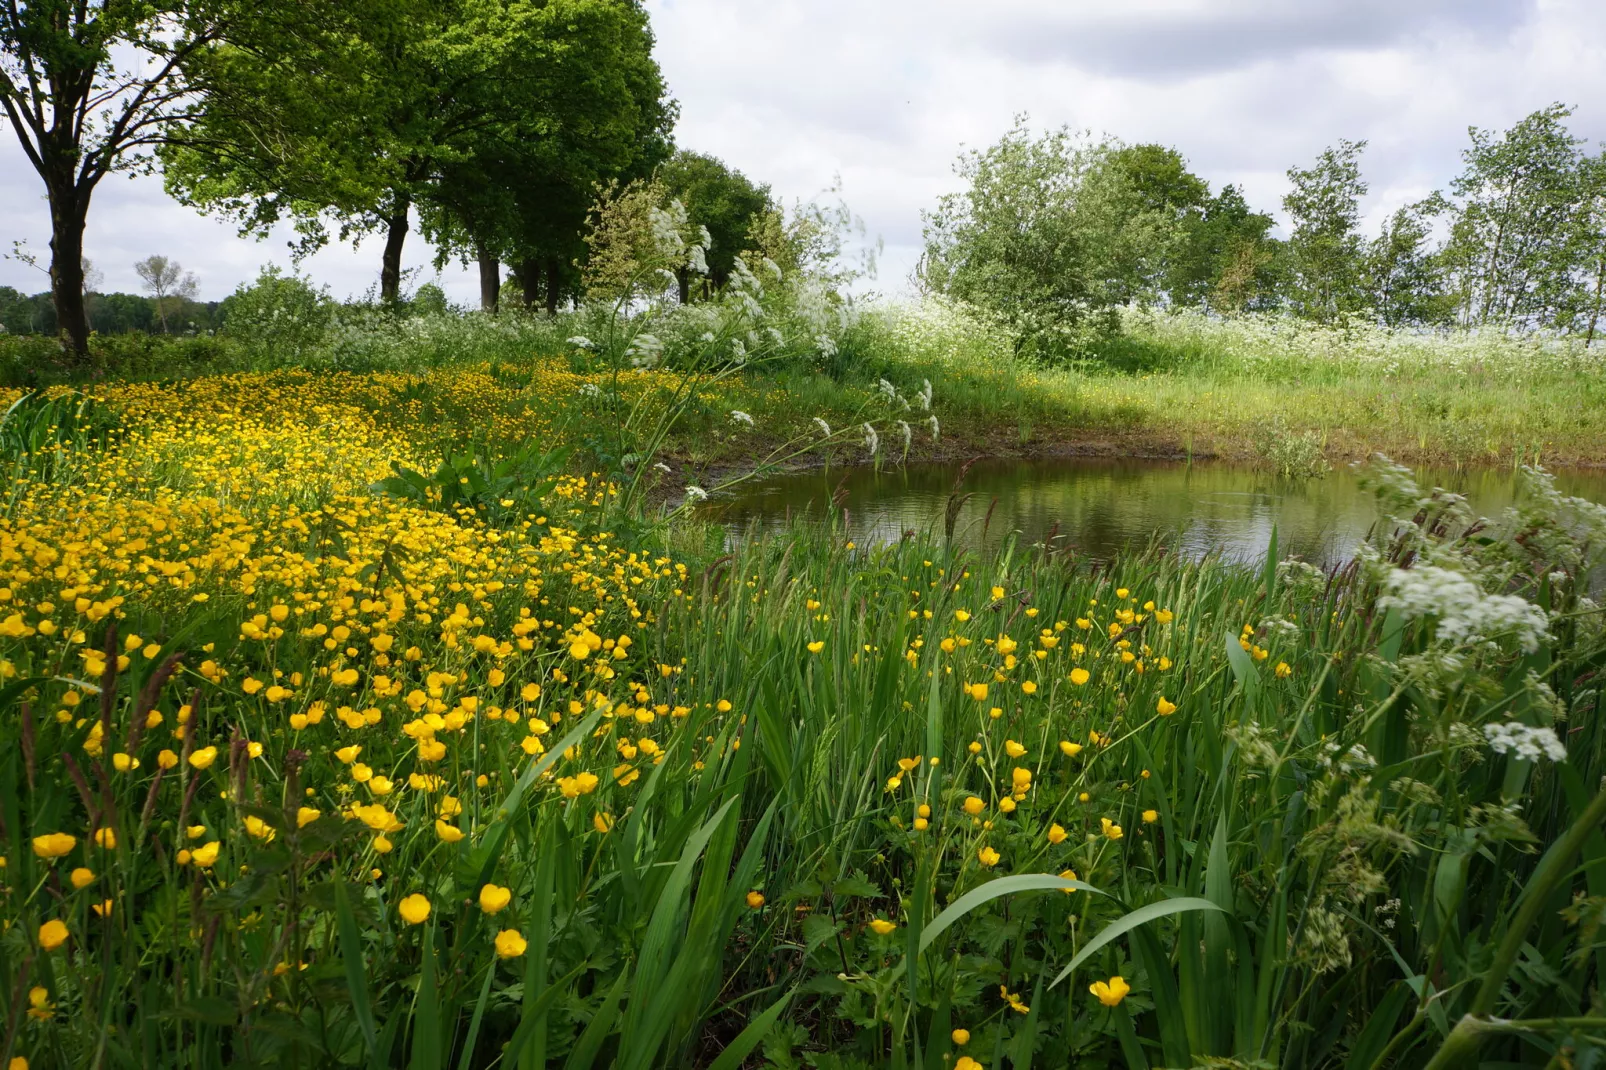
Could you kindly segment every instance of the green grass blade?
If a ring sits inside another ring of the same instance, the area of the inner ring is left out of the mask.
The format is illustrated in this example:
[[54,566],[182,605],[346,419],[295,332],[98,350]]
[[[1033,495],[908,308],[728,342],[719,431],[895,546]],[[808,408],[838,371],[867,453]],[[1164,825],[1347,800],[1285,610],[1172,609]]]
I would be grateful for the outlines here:
[[791,1000],[793,993],[788,992],[749,1022],[730,1044],[708,1065],[707,1070],[738,1070],[751,1052],[764,1040]]
[[604,710],[597,709],[524,771],[496,811],[497,816],[483,838],[480,845],[473,853],[476,875],[471,885],[476,891],[489,881],[502,852],[502,847],[517,815],[524,795],[535,781],[561,758],[564,751],[588,738],[602,718]]
[[1259,694],[1260,682],[1258,672],[1249,653],[1243,649],[1238,638],[1228,631],[1225,635],[1226,651],[1230,667],[1236,679],[1244,692],[1246,704],[1253,705]]
[[369,997],[361,936],[344,881],[335,880],[334,887],[340,947],[353,1009],[362,1032],[371,1063],[378,1059],[375,1023]]
[[966,893],[936,916],[922,932],[918,951],[922,955],[941,934],[975,908],[1001,896],[1019,892],[1047,890],[1068,891],[1084,891],[1102,895],[1108,894],[1080,881],[1073,881],[1049,874],[1025,874],[996,878]]
[[[1054,988],[1096,951],[1120,936],[1150,921],[1163,917],[1194,910],[1221,911],[1220,907],[1206,899],[1191,897],[1179,897],[1153,903],[1132,911],[1107,926],[1083,948],[1056,977],[1049,987]],[[1015,878],[1000,878],[1006,880]]]
[[440,1017],[440,999],[434,941],[434,923],[424,933],[421,976],[415,1005],[417,1009],[413,1032],[411,1067],[415,1070],[440,1070],[442,1063]]
[[[496,959],[494,953],[487,967],[485,976],[471,1019],[457,1066],[458,1070],[470,1070],[475,1047],[485,1011],[488,1004],[490,991],[495,975]],[[515,1052],[518,1050],[510,1045],[509,1052]]]
[[618,1017],[619,1002],[632,975],[629,971],[622,971],[610,989],[602,1004],[579,1038],[565,1065],[565,1070],[589,1070],[594,1064],[608,1036],[612,1034],[615,1022]]

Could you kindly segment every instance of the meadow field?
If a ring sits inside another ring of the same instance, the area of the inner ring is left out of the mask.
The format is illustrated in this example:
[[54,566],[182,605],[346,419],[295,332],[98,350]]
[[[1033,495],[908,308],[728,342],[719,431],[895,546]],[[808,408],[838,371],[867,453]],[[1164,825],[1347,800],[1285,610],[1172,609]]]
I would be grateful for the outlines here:
[[1277,460],[1254,446],[1274,413],[1337,460],[1370,448],[1466,461],[1601,460],[1601,374],[1588,353],[1538,344],[1275,337],[1265,325],[1158,319],[1125,332],[1121,359],[1051,370],[975,360],[999,339],[944,309],[861,316],[829,354],[716,371],[675,360],[632,368],[569,322],[468,319],[357,336],[273,368],[213,347],[181,376],[123,361],[100,381],[4,396],[0,585],[1,1056],[32,1066],[801,1067],[1304,1067],[1589,1066],[1606,1050],[1599,984],[1606,961],[1606,735],[1600,723],[1606,629],[1588,588],[1606,509],[1556,494],[1543,470],[1527,467],[1520,506],[1487,522],[1382,458],[1368,469],[1382,523],[1360,558],[1330,575],[1294,561],[1251,567],[1150,553],[1088,563],[1039,544],[968,553],[934,530],[885,546],[854,545],[825,521],[730,544],[684,487],[716,489],[718,471],[820,461],[893,463],[946,451],[1140,443]]

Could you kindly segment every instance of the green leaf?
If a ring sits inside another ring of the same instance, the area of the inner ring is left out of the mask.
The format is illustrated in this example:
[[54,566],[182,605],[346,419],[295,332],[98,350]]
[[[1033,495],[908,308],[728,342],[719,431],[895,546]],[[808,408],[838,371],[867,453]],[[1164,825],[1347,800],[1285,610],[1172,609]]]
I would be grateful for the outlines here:
[[218,1027],[231,1027],[238,1021],[238,1010],[235,1005],[219,997],[213,996],[197,996],[188,1000],[178,1008],[177,1014],[181,1017]]
[[788,992],[751,1021],[736,1037],[708,1066],[708,1070],[737,1070],[752,1051],[766,1038],[794,994]]
[[1067,891],[1084,891],[1102,895],[1107,894],[1085,883],[1047,874],[1024,874],[996,878],[972,890],[953,902],[927,925],[921,935],[919,951],[922,955],[944,931],[977,907],[1001,896],[1019,892],[1048,890]]
[[1107,926],[1081,950],[1050,984],[1050,988],[1055,987],[1096,951],[1118,937],[1150,921],[1163,917],[1194,910],[1221,911],[1221,907],[1208,900],[1194,897],[1179,897],[1150,904],[1130,912]]
[[825,914],[811,914],[804,919],[802,926],[806,952],[810,952],[833,939],[841,929],[841,924]]
[[[493,952],[477,999],[457,1066],[459,1070],[470,1070],[474,1051],[485,1010],[488,1004],[491,986],[495,976],[496,956]],[[510,1047],[509,1052],[518,1050]]]
[[364,961],[364,950],[355,915],[352,909],[346,883],[342,881],[335,881],[334,886],[339,942],[352,1004],[372,1063],[378,1059],[375,1024],[368,991]]
[[553,766],[567,749],[588,737],[602,717],[605,710],[597,709],[523,772],[502,803],[496,808],[496,816],[480,845],[472,854],[472,867],[477,873],[470,887],[477,890],[489,881],[502,854],[502,846],[510,830],[512,821],[525,794],[541,775]]
[[614,1024],[618,1016],[619,1003],[631,975],[628,970],[622,970],[597,1012],[580,1036],[565,1065],[565,1070],[588,1070],[594,1063],[606,1039],[613,1031]]
[[413,1035],[411,1067],[415,1070],[440,1070],[441,1062],[440,996],[438,986],[434,940],[434,922],[427,927],[423,937],[422,968],[416,1003],[416,1011]]
[[1225,635],[1227,656],[1232,672],[1245,693],[1246,701],[1252,703],[1258,694],[1260,683],[1258,673],[1251,657],[1241,646],[1239,638],[1228,631]]

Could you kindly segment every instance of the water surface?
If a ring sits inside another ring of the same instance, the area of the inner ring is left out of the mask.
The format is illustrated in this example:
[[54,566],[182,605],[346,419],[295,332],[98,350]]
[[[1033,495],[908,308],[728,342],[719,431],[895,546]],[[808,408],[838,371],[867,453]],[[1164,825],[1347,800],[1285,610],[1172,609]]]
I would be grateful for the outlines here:
[[[1057,545],[1099,559],[1157,542],[1192,558],[1217,550],[1234,559],[1249,561],[1263,558],[1275,525],[1281,556],[1296,555],[1314,564],[1329,565],[1348,559],[1376,519],[1375,507],[1351,470],[1342,467],[1319,479],[1291,481],[1263,471],[1226,464],[1080,458],[977,462],[965,476],[957,492],[970,495],[957,515],[954,540],[970,547],[996,547],[1013,533],[1029,545],[1053,535]],[[841,492],[849,536],[862,543],[891,541],[910,531],[943,535],[946,510],[960,466],[931,464],[876,472],[868,468],[817,470],[745,484],[734,499],[719,505],[733,534],[750,528],[775,531],[795,521],[824,518],[833,494]],[[1467,495],[1475,511],[1494,517],[1513,502],[1517,480],[1510,469],[1419,470],[1423,489],[1436,485]],[[1606,470],[1567,470],[1556,473],[1559,491],[1606,502]]]

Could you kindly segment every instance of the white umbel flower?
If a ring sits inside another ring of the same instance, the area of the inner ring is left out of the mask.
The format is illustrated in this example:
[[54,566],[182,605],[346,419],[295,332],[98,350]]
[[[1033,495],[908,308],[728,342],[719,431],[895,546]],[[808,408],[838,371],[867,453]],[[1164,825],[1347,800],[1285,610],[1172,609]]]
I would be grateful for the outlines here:
[[1514,753],[1518,758],[1535,762],[1542,756],[1556,762],[1565,760],[1567,756],[1566,748],[1552,728],[1544,727],[1533,727],[1515,721],[1492,724],[1485,727],[1485,736],[1492,750],[1499,754]]
[[1512,634],[1526,653],[1536,652],[1541,639],[1548,635],[1548,618],[1541,608],[1517,596],[1485,593],[1474,580],[1461,573],[1435,566],[1424,565],[1407,570],[1393,569],[1385,580],[1389,593],[1377,602],[1381,608],[1398,608],[1406,618],[1432,616],[1438,619],[1436,636],[1442,642],[1458,645]]

